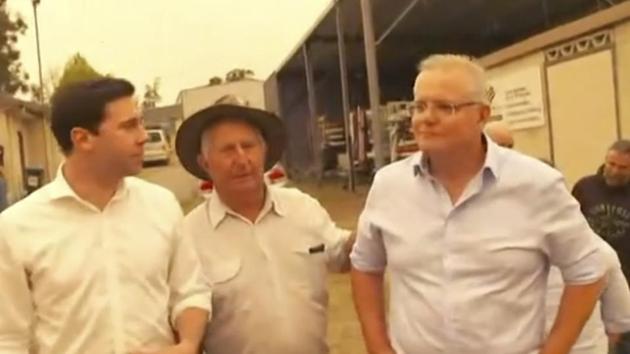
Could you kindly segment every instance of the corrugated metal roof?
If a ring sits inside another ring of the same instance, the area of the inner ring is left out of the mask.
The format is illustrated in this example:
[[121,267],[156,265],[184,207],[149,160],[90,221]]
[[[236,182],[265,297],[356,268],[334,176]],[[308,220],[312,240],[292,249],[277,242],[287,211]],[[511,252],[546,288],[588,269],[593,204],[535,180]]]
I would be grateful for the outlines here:
[[[455,1],[433,0],[420,0],[378,47],[379,68],[381,72],[415,69],[415,64],[428,54],[440,52],[456,52],[479,56],[487,54],[547,30],[627,0],[459,0]],[[309,45],[313,66],[316,71],[338,70],[337,45],[334,3],[308,35],[296,48],[277,70],[279,76],[291,73],[304,74],[304,66],[300,48],[305,43]],[[340,0],[344,17],[344,29],[348,55],[349,70],[364,70],[364,60],[360,0]],[[372,0],[375,33],[377,38],[385,32],[412,0]]]

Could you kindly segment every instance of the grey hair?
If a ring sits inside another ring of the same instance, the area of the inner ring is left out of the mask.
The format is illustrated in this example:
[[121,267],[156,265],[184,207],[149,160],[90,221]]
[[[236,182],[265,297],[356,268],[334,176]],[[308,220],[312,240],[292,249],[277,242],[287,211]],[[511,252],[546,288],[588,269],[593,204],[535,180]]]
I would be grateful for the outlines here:
[[434,54],[421,61],[418,66],[419,74],[416,78],[414,85],[414,91],[417,87],[420,75],[423,71],[436,70],[444,70],[461,69],[467,72],[474,81],[476,87],[474,94],[479,101],[485,104],[490,104],[490,98],[488,94],[488,86],[486,72],[482,65],[478,61],[471,57],[458,54]]
[[609,150],[613,150],[622,153],[626,154],[630,154],[630,140],[625,139],[621,139],[616,141],[610,146]]

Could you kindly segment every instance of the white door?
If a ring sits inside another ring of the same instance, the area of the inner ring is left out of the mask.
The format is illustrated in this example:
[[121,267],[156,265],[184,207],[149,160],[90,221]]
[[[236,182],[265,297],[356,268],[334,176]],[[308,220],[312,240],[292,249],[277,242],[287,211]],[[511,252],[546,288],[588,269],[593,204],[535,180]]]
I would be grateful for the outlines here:
[[610,144],[617,139],[617,121],[615,101],[616,97],[612,56],[611,50],[605,50],[553,65],[547,68],[550,113],[555,164],[563,173],[570,187],[583,176],[593,174],[603,162],[605,153]]

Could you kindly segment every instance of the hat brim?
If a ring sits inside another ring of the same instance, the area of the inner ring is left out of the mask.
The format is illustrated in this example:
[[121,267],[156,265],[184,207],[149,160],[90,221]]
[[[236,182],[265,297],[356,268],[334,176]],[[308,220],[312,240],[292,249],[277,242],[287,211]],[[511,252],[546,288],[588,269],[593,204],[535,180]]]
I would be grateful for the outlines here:
[[265,170],[269,170],[280,160],[286,144],[286,134],[283,122],[279,117],[272,113],[251,107],[224,104],[214,105],[197,112],[184,121],[177,131],[176,140],[176,153],[183,167],[191,174],[202,180],[210,180],[211,178],[201,167],[198,162],[198,157],[201,151],[201,136],[206,127],[214,121],[227,118],[235,118],[244,120],[259,129],[267,145],[267,151],[265,165]]

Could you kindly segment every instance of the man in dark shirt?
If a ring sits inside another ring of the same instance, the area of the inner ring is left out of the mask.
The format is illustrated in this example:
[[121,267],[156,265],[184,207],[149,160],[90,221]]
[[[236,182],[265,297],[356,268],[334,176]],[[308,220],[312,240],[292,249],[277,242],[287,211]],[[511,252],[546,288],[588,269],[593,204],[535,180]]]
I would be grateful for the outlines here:
[[572,193],[581,205],[581,209],[593,230],[612,246],[618,253],[626,279],[630,279],[630,140],[623,139],[616,142],[610,147],[606,155],[604,165],[598,169],[597,174],[585,177],[576,183]]

